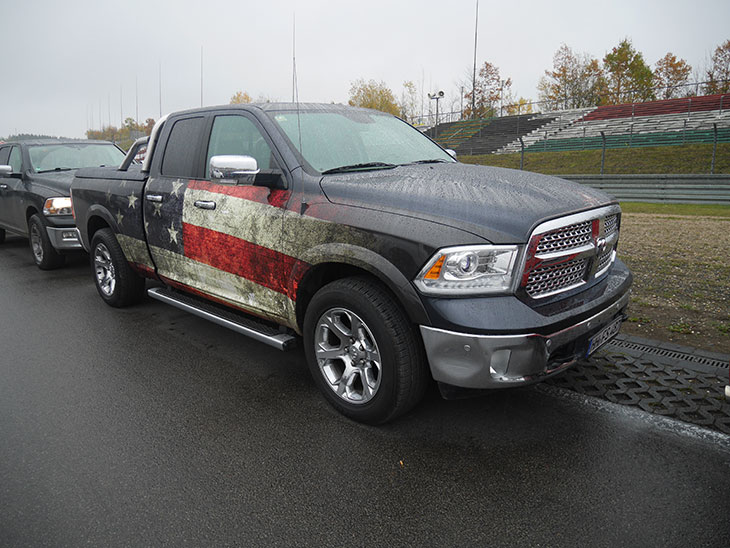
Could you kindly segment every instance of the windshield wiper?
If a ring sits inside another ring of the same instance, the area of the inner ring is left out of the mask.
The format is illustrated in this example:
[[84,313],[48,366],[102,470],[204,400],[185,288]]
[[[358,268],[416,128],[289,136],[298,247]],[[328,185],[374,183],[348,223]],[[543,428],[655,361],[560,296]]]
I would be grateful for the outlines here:
[[452,163],[447,160],[443,159],[426,159],[424,160],[419,160],[407,163],[408,164],[402,164],[405,165],[423,164],[438,163]]
[[60,171],[67,171],[72,170],[78,168],[55,167],[57,168],[38,171],[36,172],[39,173],[57,172]]
[[353,171],[372,169],[388,169],[398,167],[394,164],[379,162],[369,162],[367,163],[363,163],[341,166],[323,171],[322,174],[328,174],[341,173]]

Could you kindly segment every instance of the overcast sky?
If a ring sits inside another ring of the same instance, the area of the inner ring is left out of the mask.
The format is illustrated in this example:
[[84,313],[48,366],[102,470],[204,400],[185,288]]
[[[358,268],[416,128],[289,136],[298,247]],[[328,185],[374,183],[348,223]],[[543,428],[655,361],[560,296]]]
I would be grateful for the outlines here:
[[[88,0],[2,0],[3,71],[0,80],[0,137],[22,132],[82,138],[90,123],[120,125],[120,117],[136,117],[135,86],[140,120],[160,117],[160,65],[162,71],[162,113],[201,106],[201,46],[203,50],[203,104],[226,104],[237,90],[245,90],[254,98],[289,101],[292,93],[292,21],[296,16],[296,48],[299,100],[317,102],[347,102],[350,85],[357,78],[383,80],[399,98],[404,80],[411,80],[425,92],[442,89],[448,95],[441,107],[458,102],[458,85],[470,71],[473,60],[475,0],[371,0],[367,1],[299,0],[235,1],[203,0],[129,1]],[[600,58],[626,36],[652,66],[670,50],[701,71],[718,45],[730,38],[730,0],[605,0],[497,1],[480,0],[477,64],[489,61],[499,67],[503,77],[512,77],[514,94],[535,99],[538,78],[552,66],[553,54],[563,42],[575,50]]]

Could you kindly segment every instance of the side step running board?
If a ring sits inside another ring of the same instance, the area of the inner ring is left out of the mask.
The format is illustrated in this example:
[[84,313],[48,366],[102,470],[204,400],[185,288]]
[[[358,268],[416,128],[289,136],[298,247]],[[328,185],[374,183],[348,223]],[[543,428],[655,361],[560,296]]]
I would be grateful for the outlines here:
[[283,351],[288,350],[296,346],[296,337],[280,332],[277,328],[258,320],[245,316],[234,311],[199,298],[167,288],[151,288],[147,292],[150,297],[200,317]]

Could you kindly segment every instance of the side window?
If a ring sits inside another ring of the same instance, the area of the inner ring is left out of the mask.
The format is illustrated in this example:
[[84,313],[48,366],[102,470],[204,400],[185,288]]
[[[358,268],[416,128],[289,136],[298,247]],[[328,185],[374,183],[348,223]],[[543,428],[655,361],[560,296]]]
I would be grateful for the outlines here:
[[256,159],[259,169],[268,169],[276,167],[271,149],[256,125],[248,118],[238,115],[222,115],[215,118],[211,133],[206,162],[206,178],[210,177],[209,172],[210,160],[213,156],[222,155],[244,155],[251,156]]
[[0,165],[8,165],[8,159],[11,147],[7,146],[9,147],[4,147],[0,148]]
[[173,126],[166,145],[161,170],[162,175],[193,178],[196,160],[198,156],[198,139],[204,125],[204,117],[180,119]]
[[20,173],[22,166],[22,160],[20,147],[14,146],[11,151],[9,157],[9,164],[12,168],[14,173]]

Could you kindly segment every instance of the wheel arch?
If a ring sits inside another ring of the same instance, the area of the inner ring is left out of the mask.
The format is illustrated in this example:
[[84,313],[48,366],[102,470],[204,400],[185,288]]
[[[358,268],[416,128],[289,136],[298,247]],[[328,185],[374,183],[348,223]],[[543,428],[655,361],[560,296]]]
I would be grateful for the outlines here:
[[95,233],[99,230],[105,228],[110,228],[115,234],[119,232],[115,221],[110,213],[104,207],[97,205],[92,205],[89,209],[86,222],[83,226],[78,226],[81,237],[82,243],[87,250],[90,250],[91,242]]
[[293,278],[290,284],[291,293],[296,295],[296,323],[301,331],[306,310],[314,294],[322,287],[338,279],[356,276],[368,277],[382,284],[399,304],[413,324],[428,324],[428,316],[415,288],[397,267],[385,258],[371,250],[357,246],[342,244],[325,244],[309,251],[303,260],[310,265],[297,284]]
[[36,206],[34,205],[29,205],[26,209],[25,213],[26,225],[34,214],[40,214],[40,212]]

